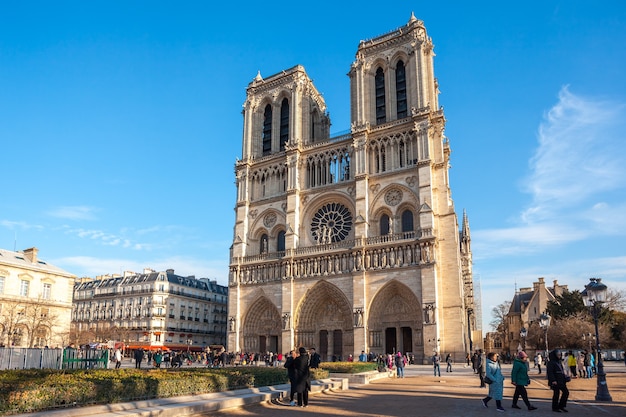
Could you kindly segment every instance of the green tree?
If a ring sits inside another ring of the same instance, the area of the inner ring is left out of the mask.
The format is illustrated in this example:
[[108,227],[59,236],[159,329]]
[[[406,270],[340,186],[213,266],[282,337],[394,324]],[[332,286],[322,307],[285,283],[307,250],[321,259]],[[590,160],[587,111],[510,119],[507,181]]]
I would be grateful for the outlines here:
[[546,309],[548,313],[554,320],[558,320],[575,316],[582,312],[586,311],[580,291],[577,290],[573,291],[565,291],[560,295],[555,297],[555,300],[548,301]]

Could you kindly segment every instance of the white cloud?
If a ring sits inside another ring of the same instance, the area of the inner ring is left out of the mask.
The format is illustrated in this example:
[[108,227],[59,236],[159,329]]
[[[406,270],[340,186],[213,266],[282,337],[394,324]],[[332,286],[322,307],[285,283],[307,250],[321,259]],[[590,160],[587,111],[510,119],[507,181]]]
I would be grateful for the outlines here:
[[95,213],[97,209],[87,206],[62,206],[48,212],[49,215],[55,217],[73,220],[95,220],[96,218]]
[[526,181],[525,189],[533,195],[533,204],[521,214],[521,219],[528,224],[554,218],[562,215],[564,211],[578,210],[578,206],[590,200],[624,187],[626,183],[626,157],[621,150],[625,115],[623,104],[609,101],[603,101],[574,95],[565,87],[559,92],[559,102],[546,113],[538,134],[539,146],[530,162],[532,171]]
[[160,272],[169,269],[173,269],[177,275],[186,276],[194,275],[198,278],[205,278],[216,279],[220,285],[227,285],[228,261],[212,261],[188,257],[178,257],[137,260],[138,259],[101,258],[83,256],[67,257],[51,260],[52,263],[80,277],[93,277],[109,274],[121,274],[125,271],[142,272],[144,268],[150,268]]
[[11,230],[17,230],[15,229],[25,230],[34,229],[39,230],[43,230],[44,228],[43,226],[34,224],[30,224],[26,222],[20,221],[0,220],[0,226],[4,227]]
[[507,255],[536,253],[550,246],[555,247],[604,235],[626,235],[626,166],[626,154],[622,151],[626,117],[625,106],[621,103],[577,96],[564,87],[559,93],[559,101],[547,112],[538,130],[538,146],[533,157],[529,162],[531,170],[523,185],[523,190],[531,194],[532,200],[519,216],[515,226],[501,229],[475,230],[473,236],[475,258],[493,258]]

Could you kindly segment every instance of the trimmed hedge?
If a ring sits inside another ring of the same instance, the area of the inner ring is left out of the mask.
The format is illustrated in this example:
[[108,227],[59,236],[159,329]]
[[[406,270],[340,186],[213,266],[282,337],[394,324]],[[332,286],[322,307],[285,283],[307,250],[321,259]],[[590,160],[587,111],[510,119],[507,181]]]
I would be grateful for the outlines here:
[[286,369],[282,368],[238,367],[217,369],[193,368],[169,370],[161,369],[139,370],[135,369],[67,370],[16,370],[0,371],[0,415],[31,412],[63,407],[113,403],[145,399],[161,398],[280,384],[288,382]]
[[331,373],[359,373],[372,371],[377,370],[377,363],[373,362],[322,362],[320,365],[321,368]]

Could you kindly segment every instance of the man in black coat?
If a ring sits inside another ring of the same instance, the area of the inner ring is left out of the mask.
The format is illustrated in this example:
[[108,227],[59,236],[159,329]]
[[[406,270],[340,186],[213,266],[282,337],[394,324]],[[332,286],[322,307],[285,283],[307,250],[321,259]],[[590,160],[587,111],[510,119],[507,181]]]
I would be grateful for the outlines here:
[[318,368],[321,361],[321,358],[319,354],[317,354],[315,348],[311,347],[313,348],[310,348],[310,368]]
[[284,367],[287,368],[288,373],[288,377],[291,385],[290,394],[290,405],[295,407],[296,403],[294,400],[294,397],[296,393],[296,383],[294,363],[295,359],[298,355],[298,351],[292,350],[288,355],[286,359]]
[[556,349],[549,353],[549,361],[546,368],[548,383],[553,392],[552,403],[552,411],[557,412],[567,412],[566,408],[569,392],[567,385],[568,379],[565,374],[561,361],[561,352]]
[[141,348],[139,348],[135,350],[134,354],[135,364],[135,368],[140,369],[141,367],[141,363],[143,360],[144,354],[144,350]]
[[297,394],[297,406],[308,407],[308,392],[310,389],[310,381],[309,362],[310,358],[305,348],[300,346],[299,351],[299,356],[295,358],[293,363],[295,382],[295,390]]

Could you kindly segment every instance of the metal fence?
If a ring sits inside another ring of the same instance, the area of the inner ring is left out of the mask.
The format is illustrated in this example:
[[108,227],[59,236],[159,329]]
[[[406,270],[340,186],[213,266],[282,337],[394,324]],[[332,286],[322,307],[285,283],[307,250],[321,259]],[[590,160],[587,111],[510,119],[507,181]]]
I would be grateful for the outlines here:
[[15,369],[86,369],[107,368],[109,360],[109,351],[106,349],[75,349],[71,348],[61,349],[23,348],[6,348],[0,348],[0,370]]

